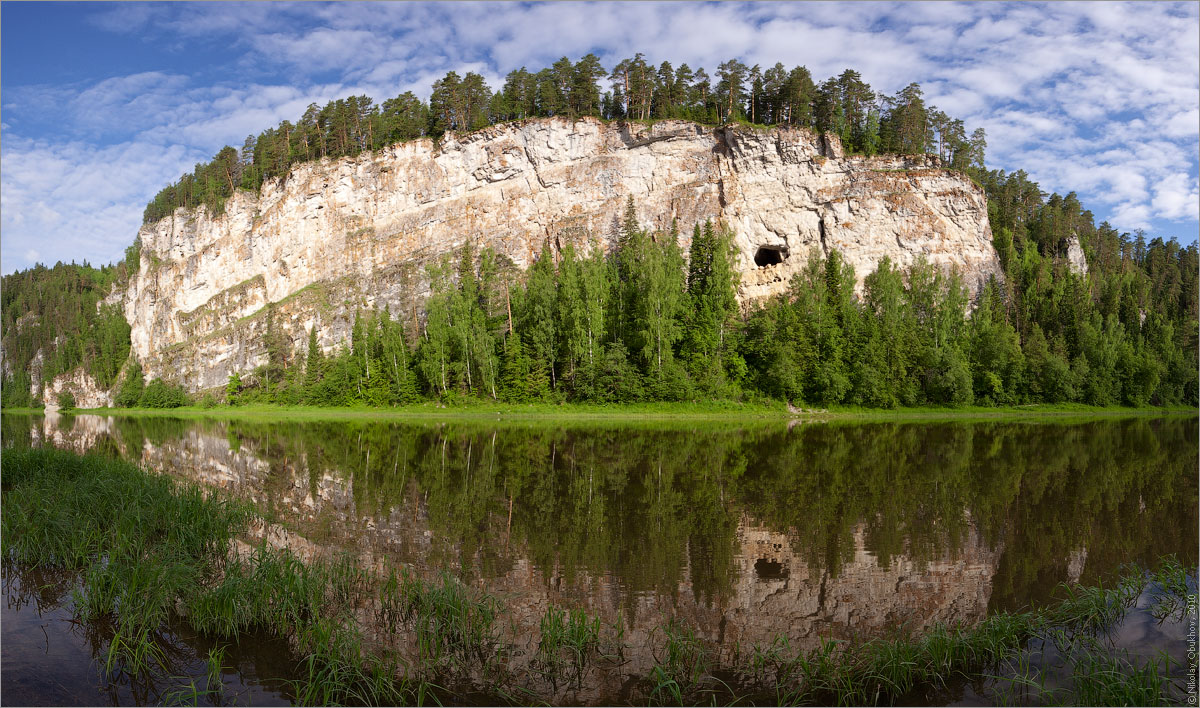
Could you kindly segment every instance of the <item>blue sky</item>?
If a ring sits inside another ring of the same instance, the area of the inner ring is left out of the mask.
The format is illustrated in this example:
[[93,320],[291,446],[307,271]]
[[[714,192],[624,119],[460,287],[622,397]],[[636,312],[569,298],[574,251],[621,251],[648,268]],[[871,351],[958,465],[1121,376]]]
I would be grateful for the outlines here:
[[226,144],[240,146],[247,135],[300,115],[308,104],[362,92],[380,101],[410,89],[426,98],[433,80],[450,70],[480,72],[497,89],[510,69],[546,67],[559,57],[597,53],[607,68],[640,50],[655,63],[665,60],[713,70],[728,57],[761,64],[806,65],[818,80],[855,67],[876,91],[892,94],[913,80],[922,84],[928,102],[987,131],[990,167],[1028,172],[1045,191],[1076,192],[1098,220],[1192,243],[1200,230],[1200,4],[1194,3],[278,3],[2,3],[0,7],[0,266],[5,274],[40,261],[113,262],[135,237],[145,204],[159,189]]

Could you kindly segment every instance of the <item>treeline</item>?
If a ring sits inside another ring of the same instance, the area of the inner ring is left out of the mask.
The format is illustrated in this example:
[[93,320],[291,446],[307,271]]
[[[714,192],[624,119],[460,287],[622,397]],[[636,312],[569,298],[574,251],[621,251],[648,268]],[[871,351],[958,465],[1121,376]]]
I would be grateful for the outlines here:
[[503,276],[501,260],[489,248],[477,256],[468,242],[453,265],[448,260],[430,270],[432,291],[417,341],[411,341],[403,326],[386,311],[357,317],[349,347],[326,360],[312,330],[306,355],[289,360],[268,313],[267,362],[246,378],[231,376],[227,393],[231,401],[263,401],[325,405],[396,405],[430,397],[449,399],[468,395],[513,402],[553,400],[610,401],[669,400],[737,396],[736,384],[727,380],[725,355],[737,355],[728,343],[737,326],[736,282],[731,233],[710,223],[695,226],[688,259],[681,250],[677,233],[652,233],[637,226],[631,201],[616,248],[608,256],[597,243],[583,256],[569,245],[557,253],[548,242],[522,282]]
[[[430,270],[432,293],[415,341],[387,311],[359,315],[349,346],[326,358],[312,330],[306,354],[292,356],[268,323],[268,362],[254,372],[230,377],[227,400],[319,405],[399,405],[430,397],[445,400],[467,397],[515,402],[546,401],[629,402],[767,398],[824,405],[851,404],[872,407],[935,405],[1007,405],[1078,402],[1098,405],[1197,404],[1196,334],[1194,277],[1178,291],[1155,281],[1186,280],[1181,271],[1196,264],[1196,249],[1155,241],[1140,263],[1131,255],[1118,278],[1146,297],[1146,317],[1105,300],[1111,288],[1102,266],[1092,278],[1071,273],[1057,251],[1038,254],[1034,230],[1005,257],[1010,281],[986,283],[972,312],[962,279],[922,261],[902,270],[886,259],[866,278],[862,297],[854,295],[855,273],[835,250],[826,257],[815,251],[784,293],[740,317],[731,233],[712,224],[696,225],[687,259],[674,232],[654,234],[638,226],[631,203],[615,248],[608,256],[596,246],[584,257],[568,246],[557,252],[547,244],[522,283],[503,277],[495,253],[463,247],[455,268],[447,262]],[[1028,268],[1043,269],[1048,291],[1024,285]],[[1050,199],[1038,211],[1055,210],[1063,200]]]
[[479,74],[450,72],[434,83],[428,104],[409,91],[378,104],[364,94],[310,106],[296,122],[286,121],[246,139],[240,150],[229,145],[157,194],[143,212],[146,224],[170,215],[177,208],[204,205],[220,213],[226,199],[240,189],[257,191],[266,180],[285,177],[293,164],[328,157],[354,156],[398,142],[455,131],[474,130],[498,123],[537,117],[596,117],[607,120],[686,119],[709,124],[732,122],[801,127],[838,135],[847,150],[869,155],[879,153],[935,153],[954,168],[982,167],[986,142],[982,128],[968,135],[964,123],[925,103],[920,86],[914,82],[892,96],[876,92],[851,68],[818,84],[805,66],[787,69],[781,62],[767,68],[733,59],[720,64],[712,77],[703,69],[663,62],[655,67],[640,53],[606,70],[592,53],[574,62],[565,57],[538,72],[522,68],[509,73],[502,88],[495,92]]
[[[1031,395],[1049,400],[1080,400],[1099,405],[1144,402],[1197,404],[1200,319],[1200,261],[1196,243],[1183,247],[1175,239],[1149,238],[1142,232],[1120,233],[1107,222],[1095,225],[1092,213],[1084,209],[1075,194],[1046,196],[1022,171],[976,173],[988,195],[989,218],[1006,278],[999,312],[1016,332],[1026,355],[1026,380]],[[1076,238],[1086,256],[1088,276],[1072,274],[1066,262],[1068,247]]]
[[98,305],[125,271],[125,263],[93,269],[86,261],[82,265],[57,263],[52,269],[40,264],[30,269],[4,276],[0,288],[0,320],[3,336],[4,370],[0,404],[5,407],[41,406],[31,395],[33,364],[40,350],[43,357],[40,370],[41,381],[50,381],[58,374],[69,372],[81,366],[102,387],[112,386],[130,351],[130,330],[119,305]]

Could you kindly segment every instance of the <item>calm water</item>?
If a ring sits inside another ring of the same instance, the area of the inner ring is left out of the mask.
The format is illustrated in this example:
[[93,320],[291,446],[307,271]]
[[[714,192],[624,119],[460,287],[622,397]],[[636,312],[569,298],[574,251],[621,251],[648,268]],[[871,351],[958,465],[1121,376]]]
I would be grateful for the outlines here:
[[[339,422],[297,423],[3,415],[3,446],[48,445],[120,455],[155,470],[224,488],[258,503],[286,532],[287,542],[307,556],[351,549],[366,563],[401,562],[431,574],[444,568],[503,599],[517,624],[535,626],[548,605],[584,608],[611,622],[621,617],[634,644],[674,615],[697,628],[700,635],[728,652],[784,634],[801,647],[821,638],[861,639],[948,622],[975,623],[991,612],[1020,609],[1049,599],[1059,582],[1104,582],[1130,561],[1151,565],[1168,553],[1193,566],[1197,561],[1197,418],[1193,416],[1070,423],[1014,422],[760,425],[680,424],[657,427]],[[5,702],[11,702],[15,634],[30,632],[33,605],[14,606],[12,569],[6,569],[7,608],[3,619]],[[130,703],[136,697],[101,688],[94,700]],[[243,668],[239,685],[256,686],[253,668]]]

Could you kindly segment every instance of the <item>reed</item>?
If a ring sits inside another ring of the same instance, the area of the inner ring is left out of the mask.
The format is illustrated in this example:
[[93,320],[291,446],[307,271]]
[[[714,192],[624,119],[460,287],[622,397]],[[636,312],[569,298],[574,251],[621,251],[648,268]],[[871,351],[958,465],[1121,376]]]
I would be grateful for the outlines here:
[[539,624],[540,637],[537,652],[538,663],[555,686],[559,677],[565,674],[577,684],[581,683],[590,657],[601,653],[601,622],[599,617],[592,617],[580,610],[565,610],[551,606],[547,608]]
[[1149,574],[1149,598],[1150,612],[1160,623],[1170,618],[1181,622],[1187,613],[1188,597],[1196,593],[1196,576],[1194,569],[1190,570],[1181,563],[1172,555],[1160,560],[1158,567]]
[[153,636],[166,620],[176,599],[187,594],[225,553],[230,536],[243,528],[250,515],[247,507],[205,495],[196,485],[180,485],[168,478],[149,475],[132,465],[100,456],[81,456],[50,449],[6,451],[3,460],[4,497],[0,529],[4,538],[4,555],[14,562],[32,566],[46,566],[79,573],[82,581],[73,596],[78,614],[88,620],[109,619],[115,624],[115,634],[107,646],[103,664],[108,670],[139,674],[162,666],[161,655]]

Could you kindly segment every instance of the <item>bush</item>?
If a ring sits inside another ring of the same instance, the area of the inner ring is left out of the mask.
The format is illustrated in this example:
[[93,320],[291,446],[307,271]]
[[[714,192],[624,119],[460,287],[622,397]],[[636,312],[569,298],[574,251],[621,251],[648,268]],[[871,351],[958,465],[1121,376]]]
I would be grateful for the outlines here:
[[76,408],[76,400],[73,394],[68,391],[63,391],[57,395],[57,403],[60,410],[68,411]]
[[114,402],[119,407],[133,407],[137,405],[143,394],[145,388],[143,371],[139,363],[134,359],[128,370]]
[[184,406],[189,403],[188,396],[181,386],[171,385],[156,378],[146,386],[140,401],[140,406],[148,408],[174,408]]

